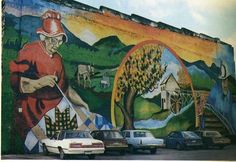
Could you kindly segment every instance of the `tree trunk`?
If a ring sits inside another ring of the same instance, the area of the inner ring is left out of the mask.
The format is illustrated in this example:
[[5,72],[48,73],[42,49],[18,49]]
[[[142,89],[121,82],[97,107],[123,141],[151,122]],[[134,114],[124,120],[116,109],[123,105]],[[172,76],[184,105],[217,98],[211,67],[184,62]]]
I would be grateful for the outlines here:
[[130,88],[127,92],[124,97],[124,108],[126,111],[128,115],[124,118],[124,122],[123,129],[134,129],[134,103],[136,96],[137,93],[135,89]]

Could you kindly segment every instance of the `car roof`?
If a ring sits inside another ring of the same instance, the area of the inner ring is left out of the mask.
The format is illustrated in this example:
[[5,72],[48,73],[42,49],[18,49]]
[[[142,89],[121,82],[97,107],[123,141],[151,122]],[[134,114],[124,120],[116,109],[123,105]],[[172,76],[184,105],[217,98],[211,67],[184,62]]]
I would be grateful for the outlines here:
[[90,131],[78,130],[62,130],[58,132],[64,132],[68,133],[75,132],[88,132]]
[[93,132],[121,132],[118,130],[92,130],[94,131],[90,131]]

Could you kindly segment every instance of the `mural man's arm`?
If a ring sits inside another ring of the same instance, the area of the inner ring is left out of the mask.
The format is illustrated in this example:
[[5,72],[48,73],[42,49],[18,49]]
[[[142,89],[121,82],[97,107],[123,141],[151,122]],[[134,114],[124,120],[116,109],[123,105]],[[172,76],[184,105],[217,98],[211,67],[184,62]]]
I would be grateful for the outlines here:
[[25,77],[21,77],[20,80],[20,91],[23,93],[32,93],[39,89],[40,89],[47,86],[54,87],[55,85],[55,81],[57,81],[57,77],[53,75],[48,75],[43,77],[42,77],[39,79],[30,79]]

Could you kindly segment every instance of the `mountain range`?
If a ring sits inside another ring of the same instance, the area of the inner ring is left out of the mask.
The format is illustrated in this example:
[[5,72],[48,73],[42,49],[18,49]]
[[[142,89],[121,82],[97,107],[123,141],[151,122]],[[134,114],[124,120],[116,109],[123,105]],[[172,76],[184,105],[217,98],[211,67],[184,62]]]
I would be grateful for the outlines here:
[[[77,37],[67,29],[65,25],[63,25],[65,32],[68,36],[68,40],[67,45],[74,44],[81,48],[94,51],[101,50],[107,51],[107,55],[109,56],[119,54],[120,54],[121,52],[126,53],[135,45],[126,45],[120,40],[118,36],[114,35],[109,36],[101,39],[94,43],[92,46],[87,43],[83,41]],[[38,36],[36,33],[36,29],[41,26],[41,21],[39,17],[26,15],[19,17],[17,17],[11,14],[5,13],[5,25],[6,27],[11,26],[9,27],[14,27],[15,29],[19,34],[20,35],[24,35],[28,37],[30,42],[31,41],[38,40]],[[187,68],[191,74],[195,74],[207,76],[215,80],[216,80],[218,75],[219,75],[219,68],[213,63],[209,68],[205,63],[205,62],[201,60],[191,63],[188,62],[182,59],[182,61]]]

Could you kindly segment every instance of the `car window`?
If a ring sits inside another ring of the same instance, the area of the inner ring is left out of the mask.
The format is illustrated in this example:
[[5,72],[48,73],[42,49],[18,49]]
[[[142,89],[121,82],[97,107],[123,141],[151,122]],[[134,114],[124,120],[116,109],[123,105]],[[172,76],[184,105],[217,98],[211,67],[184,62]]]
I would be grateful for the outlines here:
[[121,132],[115,131],[104,131],[103,134],[104,134],[104,138],[107,139],[121,139],[124,137],[119,133]]
[[192,138],[199,138],[199,137],[196,133],[189,131],[183,131],[182,133],[183,137],[187,139]]
[[174,132],[171,136],[171,137],[176,138],[181,137],[177,134],[179,133]]
[[123,136],[127,138],[130,138],[130,132],[123,132]]
[[168,137],[173,137],[174,135],[174,133],[173,132],[169,134]]
[[81,138],[92,138],[92,137],[89,133],[89,132],[75,131],[69,131],[71,132],[66,132],[65,139]]
[[153,137],[153,135],[149,132],[143,132],[139,131],[141,132],[134,132],[134,137]]
[[56,133],[49,139],[57,139],[58,133]]
[[58,137],[58,140],[63,140],[64,138],[64,136],[65,132],[64,131],[60,132],[60,133]]
[[92,132],[91,135],[93,138],[96,138],[97,134],[97,132]]

